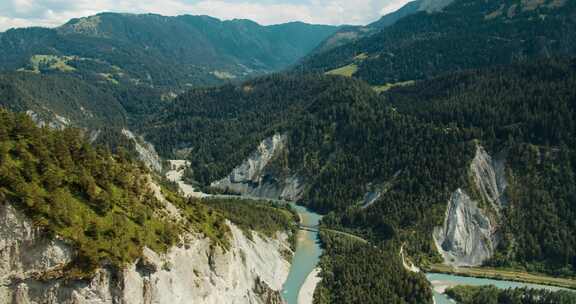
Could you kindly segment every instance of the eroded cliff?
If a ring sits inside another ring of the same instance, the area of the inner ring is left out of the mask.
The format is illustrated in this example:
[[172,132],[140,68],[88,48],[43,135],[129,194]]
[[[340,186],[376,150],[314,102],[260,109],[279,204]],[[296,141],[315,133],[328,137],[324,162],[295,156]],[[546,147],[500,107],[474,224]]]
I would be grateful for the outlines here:
[[438,250],[443,257],[446,264],[457,266],[475,266],[480,265],[492,256],[498,241],[498,228],[499,212],[506,202],[504,193],[507,186],[505,175],[505,163],[503,158],[493,159],[479,144],[476,149],[476,154],[470,165],[469,171],[473,182],[471,186],[473,191],[478,194],[478,198],[472,198],[464,189],[457,189],[451,196],[447,208],[443,226],[435,229],[433,236]]
[[233,224],[227,223],[231,232],[229,248],[225,249],[213,245],[209,239],[199,235],[191,234],[183,236],[181,242],[162,256],[146,248],[141,259],[121,270],[116,270],[103,265],[90,280],[81,281],[63,279],[61,269],[73,260],[74,250],[63,240],[51,238],[35,228],[31,221],[7,203],[0,205],[0,302],[19,304],[94,304],[121,303],[134,304],[167,303],[171,304],[188,303],[282,303],[279,291],[288,274],[290,265],[284,256],[290,249],[287,235],[279,232],[275,238],[266,238],[252,231],[250,238]]
[[304,188],[304,183],[302,178],[296,175],[278,176],[270,173],[268,169],[276,157],[287,149],[287,135],[277,134],[262,141],[255,151],[240,165],[234,169],[228,176],[218,181],[212,183],[211,186],[217,188],[239,194],[255,197],[260,197],[274,199],[282,199],[292,201],[298,200],[302,196]]

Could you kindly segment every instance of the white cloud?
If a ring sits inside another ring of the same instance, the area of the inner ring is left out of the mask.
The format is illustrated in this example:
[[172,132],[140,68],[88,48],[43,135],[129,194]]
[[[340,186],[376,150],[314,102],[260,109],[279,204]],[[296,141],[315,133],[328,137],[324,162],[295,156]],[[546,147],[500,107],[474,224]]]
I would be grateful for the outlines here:
[[230,19],[239,18],[250,19],[262,24],[274,24],[292,21],[300,21],[323,24],[366,24],[375,20],[382,14],[395,10],[411,0],[0,0],[0,31],[13,27],[34,26],[44,26],[53,27],[64,23],[72,18],[88,16],[104,11],[142,13],[155,13],[172,16],[184,14],[201,15],[208,15],[223,19]]

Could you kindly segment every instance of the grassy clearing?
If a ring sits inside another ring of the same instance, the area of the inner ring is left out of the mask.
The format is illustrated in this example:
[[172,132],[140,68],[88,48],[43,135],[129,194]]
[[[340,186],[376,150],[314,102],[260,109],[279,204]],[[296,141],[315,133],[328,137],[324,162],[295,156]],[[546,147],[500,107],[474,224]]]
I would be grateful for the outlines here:
[[72,72],[76,70],[76,69],[67,63],[76,58],[72,56],[66,56],[44,55],[33,55],[30,59],[30,71],[37,73],[39,73],[43,70],[55,70],[63,72]]
[[409,81],[407,81],[395,83],[388,83],[383,85],[377,86],[372,86],[373,90],[379,93],[385,92],[395,87],[406,86],[412,85],[416,82],[411,80]]
[[367,53],[362,53],[353,58],[356,60],[358,60],[362,61],[368,59],[369,57]]
[[428,267],[427,271],[432,272],[443,273],[474,277],[514,281],[526,283],[555,286],[573,289],[576,289],[576,278],[565,278],[553,277],[542,274],[521,272],[521,271],[510,269],[499,269],[483,267],[461,267],[457,268],[440,264],[434,264]]
[[358,66],[355,64],[352,64],[336,69],[326,72],[326,75],[335,75],[348,77],[352,77],[358,70]]

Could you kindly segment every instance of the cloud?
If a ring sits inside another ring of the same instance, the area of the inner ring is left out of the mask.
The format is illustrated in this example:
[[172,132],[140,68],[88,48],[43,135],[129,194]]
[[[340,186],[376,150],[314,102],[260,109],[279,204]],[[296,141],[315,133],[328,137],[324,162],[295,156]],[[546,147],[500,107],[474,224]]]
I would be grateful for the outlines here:
[[366,24],[379,18],[382,14],[390,12],[402,6],[411,0],[0,0],[0,31],[13,27],[38,26],[54,27],[62,24],[72,18],[83,17],[106,11],[110,12],[155,13],[171,16],[184,14],[201,15],[208,15],[222,19],[232,19],[237,18],[250,19],[265,25],[296,21],[323,24]]

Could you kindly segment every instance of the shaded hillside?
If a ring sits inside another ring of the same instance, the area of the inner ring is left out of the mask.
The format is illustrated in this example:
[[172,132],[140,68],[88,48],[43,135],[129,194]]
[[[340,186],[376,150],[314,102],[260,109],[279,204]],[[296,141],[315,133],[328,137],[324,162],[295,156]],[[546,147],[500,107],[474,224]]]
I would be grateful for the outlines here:
[[72,125],[85,127],[124,126],[127,120],[127,114],[123,106],[111,92],[96,87],[76,78],[68,76],[46,75],[39,75],[27,73],[0,74],[0,105],[14,111],[27,112],[36,117],[37,122],[55,123],[57,127]]
[[557,0],[539,1],[499,0],[486,1],[458,0],[439,12],[428,14],[423,12],[405,17],[379,33],[309,58],[303,65],[304,69],[316,71],[327,71],[349,65],[354,65],[354,76],[379,85],[403,81],[421,79],[444,73],[499,64],[507,64],[527,59],[574,54],[576,49],[576,16],[576,4],[572,1]]

